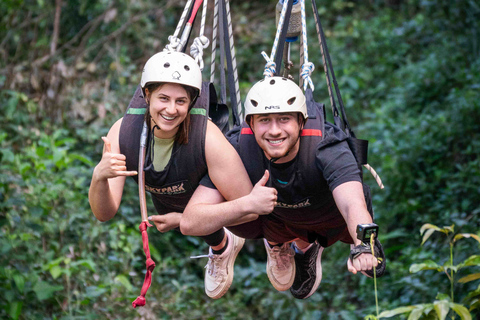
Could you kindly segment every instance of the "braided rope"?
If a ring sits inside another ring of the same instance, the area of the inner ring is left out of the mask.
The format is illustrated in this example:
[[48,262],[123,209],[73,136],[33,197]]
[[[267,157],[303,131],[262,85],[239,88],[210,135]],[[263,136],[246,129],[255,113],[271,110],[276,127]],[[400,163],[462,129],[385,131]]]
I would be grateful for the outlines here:
[[168,36],[169,43],[165,47],[164,51],[179,51],[177,50],[181,43],[181,41],[178,37],[180,31],[184,23],[186,15],[190,9],[191,3],[192,5],[192,0],[188,0],[183,11],[180,19],[175,31],[173,35]]
[[203,3],[201,26],[199,36],[195,38],[190,48],[190,54],[199,65],[201,71],[204,67],[203,56],[203,50],[209,46],[210,42],[208,38],[204,34],[205,23],[207,10],[208,0],[204,0]]
[[300,0],[301,5],[302,35],[303,44],[304,62],[301,68],[301,76],[303,80],[303,86],[305,91],[309,85],[313,92],[314,91],[314,87],[313,83],[311,79],[311,75],[315,67],[313,63],[308,61],[308,51],[307,36],[306,19],[305,4],[305,0]]
[[228,26],[229,39],[231,55],[232,59],[232,65],[234,78],[235,92],[237,103],[237,113],[239,116],[243,113],[242,110],[242,105],[239,86],[238,75],[236,60],[236,56],[235,52],[233,34],[230,9],[229,2],[229,0],[225,0]]
[[218,13],[218,0],[215,0],[214,5],[213,27],[212,36],[212,49],[211,60],[210,81],[212,83],[214,83],[215,77],[215,66],[216,50],[217,32],[218,18],[219,20]]
[[382,181],[380,177],[377,173],[369,164],[365,164],[364,167],[368,170],[369,170],[372,175],[376,181],[380,188],[380,189],[384,189],[384,186]]
[[288,0],[284,0],[283,6],[280,15],[275,38],[270,57],[268,57],[266,53],[264,51],[260,52],[267,62],[264,71],[263,76],[264,74],[265,78],[274,76],[276,69],[276,65],[274,62],[277,49],[278,43],[283,25],[288,4]]

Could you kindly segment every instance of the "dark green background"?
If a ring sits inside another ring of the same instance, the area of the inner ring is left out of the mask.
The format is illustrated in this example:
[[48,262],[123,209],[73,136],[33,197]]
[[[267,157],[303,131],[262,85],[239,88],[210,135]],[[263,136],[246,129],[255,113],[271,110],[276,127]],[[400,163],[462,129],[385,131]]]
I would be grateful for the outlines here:
[[[316,294],[304,301],[294,300],[288,292],[280,293],[271,286],[265,273],[266,256],[261,241],[249,241],[237,259],[234,283],[225,297],[216,301],[208,299],[203,290],[204,260],[190,260],[190,256],[208,252],[206,245],[194,237],[184,237],[174,232],[161,234],[153,228],[149,231],[152,254],[157,264],[146,307],[134,310],[130,303],[139,294],[144,275],[144,256],[137,226],[140,221],[136,186],[131,180],[127,183],[120,211],[114,219],[105,223],[98,222],[90,211],[87,194],[93,168],[101,157],[102,143],[100,138],[124,111],[140,79],[140,71],[149,56],[163,49],[181,14],[184,1],[76,0],[62,2],[57,44],[52,49],[55,9],[54,0],[0,1],[0,319],[360,319],[375,312],[374,280],[346,272],[349,246],[339,243],[325,250],[323,258],[323,281]],[[425,222],[441,226],[454,224],[456,233],[478,233],[480,188],[480,35],[480,7],[476,0],[397,0],[343,1],[317,1],[339,85],[351,123],[358,137],[370,140],[369,162],[382,177],[386,189],[380,190],[365,170],[366,180],[372,188],[376,218],[388,260],[387,274],[378,281],[380,311],[416,304],[432,303],[439,293],[451,295],[450,282],[444,273],[433,271],[409,272],[409,265],[431,259],[442,265],[450,258],[448,239],[436,232],[422,247],[419,229]],[[233,1],[231,5],[242,99],[253,82],[261,79],[265,62],[259,52],[270,52],[275,30],[275,1]],[[311,9],[307,0],[310,60],[317,66],[313,76],[316,100],[330,107]],[[454,280],[454,301],[472,309],[472,317],[478,317],[479,282],[458,283]],[[479,251],[479,244],[472,238],[456,242],[453,248],[453,262],[457,264]],[[457,271],[455,279],[479,272],[479,262]],[[293,57],[297,57],[298,47],[294,44]]]

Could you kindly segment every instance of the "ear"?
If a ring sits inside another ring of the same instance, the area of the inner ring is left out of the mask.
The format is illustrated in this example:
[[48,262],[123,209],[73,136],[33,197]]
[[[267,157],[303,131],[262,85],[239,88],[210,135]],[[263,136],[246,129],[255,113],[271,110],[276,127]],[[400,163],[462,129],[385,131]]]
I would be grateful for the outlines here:
[[245,119],[247,124],[248,124],[250,128],[254,133],[253,119],[253,115],[249,115],[249,117],[248,115],[246,119]]
[[147,104],[148,106],[149,104],[149,98],[148,98],[150,94],[150,93],[148,88],[145,88],[145,98],[144,96],[145,101]]
[[306,122],[306,120],[304,119],[302,114],[300,113],[298,113],[298,121],[300,129],[301,130],[303,130],[304,126]]

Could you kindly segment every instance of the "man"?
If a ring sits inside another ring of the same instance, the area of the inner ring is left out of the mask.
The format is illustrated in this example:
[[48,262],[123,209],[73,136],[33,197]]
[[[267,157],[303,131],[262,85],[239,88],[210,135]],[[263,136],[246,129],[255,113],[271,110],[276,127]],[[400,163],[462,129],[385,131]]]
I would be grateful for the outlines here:
[[[252,87],[247,96],[245,104],[246,119],[242,127],[234,129],[226,136],[238,152],[253,183],[260,180],[266,169],[270,175],[269,186],[277,190],[277,202],[272,213],[261,216],[256,220],[228,228],[235,234],[246,239],[263,238],[268,256],[267,273],[272,285],[279,291],[289,290],[295,298],[304,299],[313,294],[319,286],[322,274],[321,257],[324,248],[338,241],[352,244],[352,258],[347,261],[348,270],[353,273],[361,272],[371,276],[374,267],[383,274],[385,261],[379,262],[357,236],[357,225],[371,225],[372,217],[367,209],[360,170],[346,140],[347,136],[337,127],[324,121],[323,110],[311,102],[313,116],[308,120],[306,98],[302,91],[293,81],[280,77],[271,77],[260,81]],[[208,206],[221,200],[214,189],[203,188],[197,193],[187,207],[181,222],[181,231],[196,235],[206,234],[222,226],[213,223],[201,224],[201,220],[215,221],[213,214],[208,212]],[[375,254],[383,253],[379,242],[375,241]],[[225,211],[223,215],[231,215],[236,209]],[[189,207],[197,209],[195,214],[190,214]]]

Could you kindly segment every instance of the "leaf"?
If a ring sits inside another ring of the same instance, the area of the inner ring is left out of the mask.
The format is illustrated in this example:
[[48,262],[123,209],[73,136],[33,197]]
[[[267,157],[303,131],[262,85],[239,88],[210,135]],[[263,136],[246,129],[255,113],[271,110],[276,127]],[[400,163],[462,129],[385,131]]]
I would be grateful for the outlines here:
[[424,309],[422,308],[415,308],[410,314],[408,318],[408,320],[416,320],[420,319],[420,318],[423,314],[424,313]]
[[391,310],[389,310],[381,312],[378,316],[379,320],[381,318],[387,318],[400,314],[402,314],[410,312],[416,307],[414,306],[403,306],[405,307],[401,307]]
[[57,279],[63,272],[63,268],[62,268],[59,266],[52,266],[54,267],[50,268],[50,272],[53,278],[53,279]]
[[470,313],[467,308],[462,305],[455,303],[451,303],[449,304],[451,308],[452,309],[459,315],[462,320],[472,320],[472,317]]
[[129,281],[127,277],[123,275],[118,275],[114,280],[115,283],[119,283],[125,287],[128,291],[131,291],[133,286],[132,285]]
[[33,290],[36,294],[39,300],[42,301],[51,298],[55,292],[63,290],[65,288],[62,286],[53,286],[48,283],[49,282],[41,281],[41,280],[37,282],[33,288]]
[[95,271],[96,264],[91,260],[78,260],[80,261],[76,261],[71,264],[72,266],[76,266],[80,265],[81,266],[86,267],[92,271],[92,272],[96,272]]
[[430,229],[426,230],[426,231],[423,236],[421,245],[423,245],[428,239],[435,231],[435,229]]
[[440,320],[444,320],[446,317],[448,313],[450,308],[449,306],[449,302],[444,300],[440,301],[435,301],[434,304],[434,308],[437,315]]
[[463,265],[468,266],[480,266],[480,255],[473,255],[469,257],[463,262]]
[[21,301],[16,301],[9,303],[9,314],[12,319],[19,319],[19,317],[21,313],[23,305],[23,302]]
[[22,295],[24,293],[25,281],[24,277],[23,276],[19,274],[15,274],[13,277],[13,279],[15,283],[16,286]]
[[438,227],[432,224],[426,223],[428,224],[425,224],[421,227],[420,232],[421,235],[427,230],[433,229],[435,231],[440,231],[442,230]]
[[419,264],[412,264],[409,269],[410,273],[416,273],[423,270],[435,270],[439,271],[443,270],[443,267],[439,266],[438,264],[431,260],[428,260],[423,263]]
[[460,283],[465,283],[480,279],[480,273],[474,273],[476,274],[471,274],[461,278],[457,281]]
[[455,235],[454,240],[454,242],[460,239],[465,238],[472,238],[476,240],[476,241],[480,243],[480,238],[479,236],[475,234],[471,234],[463,233],[464,234],[459,234]]
[[2,162],[3,163],[13,163],[14,161],[14,154],[11,150],[4,148],[3,147],[0,151],[2,153],[2,157],[0,158]]

